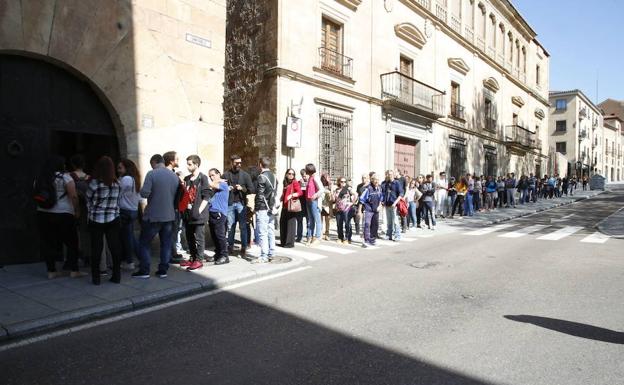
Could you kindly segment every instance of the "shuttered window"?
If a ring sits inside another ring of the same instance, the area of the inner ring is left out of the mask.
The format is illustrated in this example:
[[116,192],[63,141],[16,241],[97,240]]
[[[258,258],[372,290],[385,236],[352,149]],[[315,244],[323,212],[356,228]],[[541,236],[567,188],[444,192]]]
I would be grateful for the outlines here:
[[352,135],[351,118],[335,114],[327,113],[321,113],[319,117],[320,131],[320,157],[319,162],[322,171],[326,172],[334,179],[340,177],[344,177],[350,179],[352,175]]
[[344,58],[342,54],[343,47],[342,40],[342,25],[334,22],[326,18],[322,18],[322,24],[321,59],[321,68],[340,74],[343,74],[344,70]]

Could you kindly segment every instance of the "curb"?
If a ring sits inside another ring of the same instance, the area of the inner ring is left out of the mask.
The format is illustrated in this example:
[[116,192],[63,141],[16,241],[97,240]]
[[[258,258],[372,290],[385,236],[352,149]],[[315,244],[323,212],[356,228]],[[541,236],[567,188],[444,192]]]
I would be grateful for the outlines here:
[[305,263],[301,258],[293,258],[291,262],[278,265],[273,269],[266,271],[253,271],[231,276],[218,281],[207,280],[202,282],[196,282],[141,295],[103,304],[83,308],[10,325],[0,325],[0,343],[15,342],[15,340],[54,330],[116,315],[152,306],[202,292],[208,292],[236,283],[293,269]]

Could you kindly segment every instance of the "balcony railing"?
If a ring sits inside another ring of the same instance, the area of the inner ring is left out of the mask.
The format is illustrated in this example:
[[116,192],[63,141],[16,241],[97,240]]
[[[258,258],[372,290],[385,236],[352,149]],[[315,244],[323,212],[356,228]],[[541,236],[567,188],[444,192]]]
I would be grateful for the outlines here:
[[504,66],[504,61],[505,63],[504,56],[502,53],[498,53],[497,56],[497,61],[499,65]]
[[428,10],[431,10],[431,0],[416,0],[419,4]]
[[461,23],[460,18],[452,14],[451,13],[450,21],[450,25],[452,29],[456,32],[461,35]]
[[579,133],[579,138],[584,139],[588,137],[588,135],[587,130],[583,129],[581,129]]
[[488,46],[487,51],[488,56],[494,60],[496,60],[496,51],[494,47],[490,46]]
[[466,26],[465,29],[464,36],[468,41],[472,43],[474,40],[474,32],[472,28],[468,26]]
[[456,103],[451,103],[451,116],[455,118],[465,120],[465,110],[464,106],[461,105]]
[[536,134],[529,131],[525,128],[519,125],[509,125],[505,127],[504,140],[507,144],[516,145],[528,148],[541,148],[541,140],[536,138]]
[[441,4],[436,3],[436,16],[440,19],[444,21],[446,24],[447,20],[447,11],[445,6]]
[[482,37],[478,36],[476,36],[476,44],[477,48],[478,48],[483,52],[487,51],[486,50],[485,45],[485,41]]
[[324,70],[335,74],[349,78],[352,78],[352,68],[353,60],[339,52],[323,47],[318,48],[319,54],[319,64],[320,68]]
[[437,118],[445,116],[444,108],[445,110],[444,100],[445,92],[441,91],[426,84],[396,71],[381,75],[382,89],[382,99],[386,101],[397,102],[411,107],[429,116]]

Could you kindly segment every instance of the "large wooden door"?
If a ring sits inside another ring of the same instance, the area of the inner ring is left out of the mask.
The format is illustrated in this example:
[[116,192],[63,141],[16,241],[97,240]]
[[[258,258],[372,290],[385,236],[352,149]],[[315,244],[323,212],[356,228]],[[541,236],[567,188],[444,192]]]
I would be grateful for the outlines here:
[[404,175],[413,177],[417,174],[418,170],[417,147],[419,141],[411,139],[395,136],[394,165],[394,169],[399,171]]
[[113,123],[108,112],[89,85],[60,68],[40,60],[12,55],[0,55],[0,161],[5,171],[0,174],[0,258],[0,264],[31,262],[39,259],[39,249],[35,207],[32,197],[32,186],[42,164],[51,153],[67,157],[80,152],[86,157],[89,165],[101,155],[119,156]]

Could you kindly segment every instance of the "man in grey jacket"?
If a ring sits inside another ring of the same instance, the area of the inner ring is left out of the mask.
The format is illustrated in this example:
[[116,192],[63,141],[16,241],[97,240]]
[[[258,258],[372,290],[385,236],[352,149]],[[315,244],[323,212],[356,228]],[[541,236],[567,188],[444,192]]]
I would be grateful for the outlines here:
[[132,276],[136,278],[149,278],[151,260],[150,243],[157,233],[160,241],[160,263],[156,275],[161,278],[166,278],[172,251],[172,234],[174,221],[176,217],[175,199],[180,184],[177,176],[164,166],[164,162],[160,159],[153,169],[147,173],[140,194],[143,198],[147,198],[147,205],[144,211],[140,239],[140,268]]

